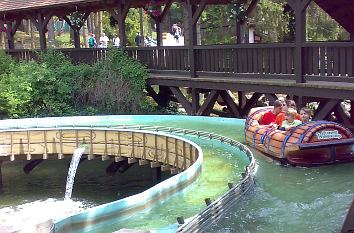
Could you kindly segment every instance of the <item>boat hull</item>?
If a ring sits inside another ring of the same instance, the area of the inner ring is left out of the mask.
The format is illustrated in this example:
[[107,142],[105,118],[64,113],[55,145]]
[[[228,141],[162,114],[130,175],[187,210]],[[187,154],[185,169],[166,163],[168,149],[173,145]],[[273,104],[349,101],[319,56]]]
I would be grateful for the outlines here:
[[333,164],[337,163],[354,162],[354,138],[352,132],[338,123],[325,121],[314,121],[300,125],[290,131],[282,131],[263,125],[256,125],[254,122],[259,120],[262,116],[270,108],[259,108],[252,109],[246,121],[245,135],[247,144],[273,158],[295,166],[304,166],[306,167]]

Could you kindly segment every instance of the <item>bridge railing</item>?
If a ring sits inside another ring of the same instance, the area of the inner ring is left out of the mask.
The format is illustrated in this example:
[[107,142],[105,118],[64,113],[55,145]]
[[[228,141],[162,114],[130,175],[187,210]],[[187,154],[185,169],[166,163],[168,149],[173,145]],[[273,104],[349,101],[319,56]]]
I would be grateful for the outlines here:
[[[295,79],[295,44],[291,43],[272,43],[268,44],[251,44],[229,45],[195,46],[193,48],[195,70],[197,74],[202,75],[212,74],[214,76],[233,76],[245,78],[270,78]],[[313,80],[317,81],[354,82],[354,42],[307,42],[302,44],[302,71],[305,81]],[[163,72],[170,71],[187,74],[191,69],[191,63],[189,55],[189,48],[184,46],[163,46],[159,47],[126,47],[124,49],[130,57],[134,58],[147,65],[149,69],[155,72]],[[106,57],[107,49],[96,49],[57,49],[69,57],[75,62],[93,63]],[[20,60],[38,59],[37,50],[22,50],[7,51],[7,53]]]
[[286,43],[277,44],[254,44],[232,45],[204,46],[195,46],[196,68],[197,72],[215,72],[228,73],[232,75],[236,75],[239,74],[251,76],[262,74],[267,76],[271,75],[278,76],[282,74],[283,79],[285,74],[287,79],[292,79],[294,72],[294,44]]
[[302,45],[303,53],[303,71],[305,76],[305,80],[315,80],[343,82],[354,82],[354,42],[311,42],[309,43],[305,43]]

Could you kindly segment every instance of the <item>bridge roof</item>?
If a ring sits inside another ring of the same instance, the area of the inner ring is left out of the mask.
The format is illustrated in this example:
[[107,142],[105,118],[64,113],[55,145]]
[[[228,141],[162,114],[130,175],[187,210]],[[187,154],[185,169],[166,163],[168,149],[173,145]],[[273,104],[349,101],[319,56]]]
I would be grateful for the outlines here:
[[349,33],[354,34],[354,1],[352,0],[314,0],[314,2],[326,12],[344,28],[349,32]]
[[[116,0],[0,0],[0,15],[9,20],[13,19],[19,16],[18,13],[24,13],[35,10],[55,10],[56,14],[64,13],[77,10],[82,11],[89,10],[94,12],[107,9],[107,7],[112,7],[116,6],[120,2],[123,4],[130,1],[131,8],[144,7],[148,1],[144,0],[129,0],[131,1],[123,0],[118,1]],[[230,2],[232,0],[207,0],[207,4],[225,4]],[[192,3],[197,4],[202,0],[191,0]],[[160,0],[163,4],[169,0]],[[172,1],[176,2],[176,0],[172,0]],[[23,15],[20,16],[23,17]]]

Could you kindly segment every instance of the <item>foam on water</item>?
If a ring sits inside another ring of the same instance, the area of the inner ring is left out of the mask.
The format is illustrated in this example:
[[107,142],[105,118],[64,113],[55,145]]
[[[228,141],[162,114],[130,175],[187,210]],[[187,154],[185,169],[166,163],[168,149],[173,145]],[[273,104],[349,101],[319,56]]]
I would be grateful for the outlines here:
[[58,200],[50,198],[46,200],[41,200],[20,205],[13,207],[6,207],[0,209],[0,228],[7,229],[15,230],[24,229],[42,222],[52,219],[55,221],[63,218],[67,216],[81,211],[86,207],[83,202],[78,201],[66,200]]

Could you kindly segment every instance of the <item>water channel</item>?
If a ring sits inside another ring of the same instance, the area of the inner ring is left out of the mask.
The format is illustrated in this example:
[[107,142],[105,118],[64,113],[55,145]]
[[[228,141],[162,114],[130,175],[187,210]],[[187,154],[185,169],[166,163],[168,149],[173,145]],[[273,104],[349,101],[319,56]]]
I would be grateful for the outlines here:
[[[250,195],[237,205],[220,221],[210,228],[210,232],[338,232],[343,222],[348,207],[354,194],[354,164],[346,164],[313,168],[298,168],[281,166],[260,156],[254,151],[257,161],[256,186]],[[53,217],[60,218],[70,213],[125,197],[142,191],[154,185],[150,167],[134,166],[125,173],[110,177],[105,174],[105,168],[109,165],[110,161],[87,161],[80,164],[75,180],[72,200],[64,202],[65,182],[70,160],[44,161],[27,176],[22,171],[23,164],[18,162],[3,166],[3,178],[4,186],[0,195],[0,224],[10,224],[21,216],[29,222],[35,208],[38,213],[47,210],[44,217],[39,214],[38,219],[48,217],[53,211]],[[227,190],[227,182],[237,182],[247,160],[239,151],[215,141],[199,139],[195,137],[186,137],[202,147],[204,155],[204,160],[202,176],[190,186],[161,203],[137,215],[113,223],[108,227],[92,228],[90,232],[111,232],[120,228],[151,229],[160,229],[164,232],[173,232],[176,228],[176,216],[190,217],[205,207],[204,198],[208,197],[215,199]],[[73,125],[73,119],[84,126],[86,120],[104,126],[114,124],[136,124],[186,128],[216,133],[244,142],[243,120],[219,118],[174,116],[105,116],[107,117],[75,118],[54,118],[29,121],[11,120],[4,123],[0,121],[0,128],[8,128],[20,126],[26,127],[34,123],[54,126],[66,123]],[[169,178],[169,174],[164,174],[163,179]]]

